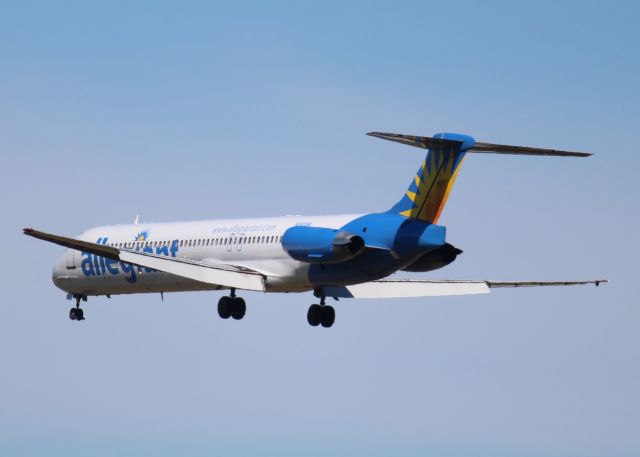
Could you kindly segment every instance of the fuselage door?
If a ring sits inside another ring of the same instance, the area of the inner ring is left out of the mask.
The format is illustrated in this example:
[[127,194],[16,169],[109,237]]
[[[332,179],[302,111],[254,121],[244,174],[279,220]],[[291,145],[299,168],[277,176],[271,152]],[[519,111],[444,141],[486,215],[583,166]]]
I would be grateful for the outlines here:
[[75,259],[76,259],[78,251],[72,249],[68,249],[66,253],[66,268],[69,269],[75,269],[76,267]]

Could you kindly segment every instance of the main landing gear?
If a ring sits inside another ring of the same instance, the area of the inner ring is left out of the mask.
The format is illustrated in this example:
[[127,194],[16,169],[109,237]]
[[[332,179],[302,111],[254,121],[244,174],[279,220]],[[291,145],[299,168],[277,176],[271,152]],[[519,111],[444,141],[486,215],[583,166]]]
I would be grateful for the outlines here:
[[79,321],[84,320],[84,315],[83,310],[80,306],[80,301],[87,301],[87,295],[82,295],[74,294],[73,297],[76,301],[76,305],[69,310],[69,317],[71,320],[75,320]]
[[235,293],[235,289],[231,289],[231,293],[230,296],[225,296],[221,297],[218,303],[218,313],[221,318],[226,319],[230,317],[236,320],[240,320],[245,316],[246,310],[246,302],[240,297],[236,297]]
[[325,296],[320,296],[321,300],[320,304],[312,304],[309,308],[307,315],[307,319],[309,324],[314,327],[320,325],[323,327],[327,328],[331,327],[334,323],[335,319],[335,311],[333,307],[329,305],[325,305]]

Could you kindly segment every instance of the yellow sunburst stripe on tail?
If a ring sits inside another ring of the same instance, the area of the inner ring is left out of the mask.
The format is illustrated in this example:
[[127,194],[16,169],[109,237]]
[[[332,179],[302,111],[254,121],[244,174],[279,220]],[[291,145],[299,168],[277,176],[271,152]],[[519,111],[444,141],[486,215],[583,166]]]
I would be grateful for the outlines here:
[[[438,220],[445,205],[448,199],[449,195],[451,191],[460,169],[463,161],[464,161],[464,156],[460,161],[458,165],[451,176],[448,181],[443,195],[432,219],[427,219],[435,224]],[[452,166],[454,161],[455,160],[451,160]]]

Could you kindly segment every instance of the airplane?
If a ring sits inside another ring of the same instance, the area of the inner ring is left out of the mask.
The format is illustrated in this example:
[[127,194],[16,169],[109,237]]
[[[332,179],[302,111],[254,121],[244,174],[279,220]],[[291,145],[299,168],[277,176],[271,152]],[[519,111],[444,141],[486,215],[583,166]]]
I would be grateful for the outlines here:
[[29,228],[23,230],[24,234],[69,248],[55,263],[52,275],[53,283],[76,302],[69,312],[69,319],[76,321],[84,321],[84,312],[79,304],[90,296],[144,293],[160,293],[163,299],[165,292],[229,290],[229,294],[219,298],[218,313],[221,318],[241,320],[246,314],[246,300],[236,295],[237,291],[282,292],[312,292],[319,301],[308,308],[307,321],[312,326],[332,327],[335,320],[335,309],[326,303],[326,298],[394,298],[478,294],[488,293],[492,288],[543,286],[562,286],[606,283],[606,279],[571,281],[514,281],[403,279],[388,276],[400,271],[427,272],[442,268],[456,260],[462,251],[446,241],[446,227],[437,224],[466,153],[483,153],[567,157],[588,157],[589,153],[475,142],[474,138],[465,134],[440,133],[430,137],[377,132],[370,132],[366,135],[428,150],[426,156],[407,190],[392,208],[377,213],[322,216],[297,216],[159,223],[139,223],[94,227],[73,238],[56,235]]

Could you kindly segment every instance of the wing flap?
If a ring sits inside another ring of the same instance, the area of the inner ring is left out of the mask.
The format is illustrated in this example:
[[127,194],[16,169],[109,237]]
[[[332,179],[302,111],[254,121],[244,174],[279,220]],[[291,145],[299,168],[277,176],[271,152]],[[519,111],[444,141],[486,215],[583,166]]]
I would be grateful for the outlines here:
[[147,253],[137,252],[125,250],[120,250],[120,260],[145,267],[151,268],[183,277],[206,283],[220,285],[232,288],[247,290],[261,291],[265,291],[264,277],[260,274],[256,272],[243,271],[241,272],[234,269],[228,269],[224,268],[219,265],[213,265],[182,258],[173,258]]
[[173,258],[164,256],[108,246],[47,233],[28,228],[24,230],[24,234],[69,248],[120,261],[131,263],[140,266],[154,269],[201,282],[245,290],[265,291],[265,277],[258,272],[246,269],[241,270],[230,265],[210,264],[183,258]]
[[355,285],[334,287],[324,287],[323,290],[326,296],[346,298],[401,298],[435,296],[459,295],[480,294],[489,293],[489,287],[485,281],[464,281],[410,280],[399,279],[397,280],[382,280],[369,282]]

